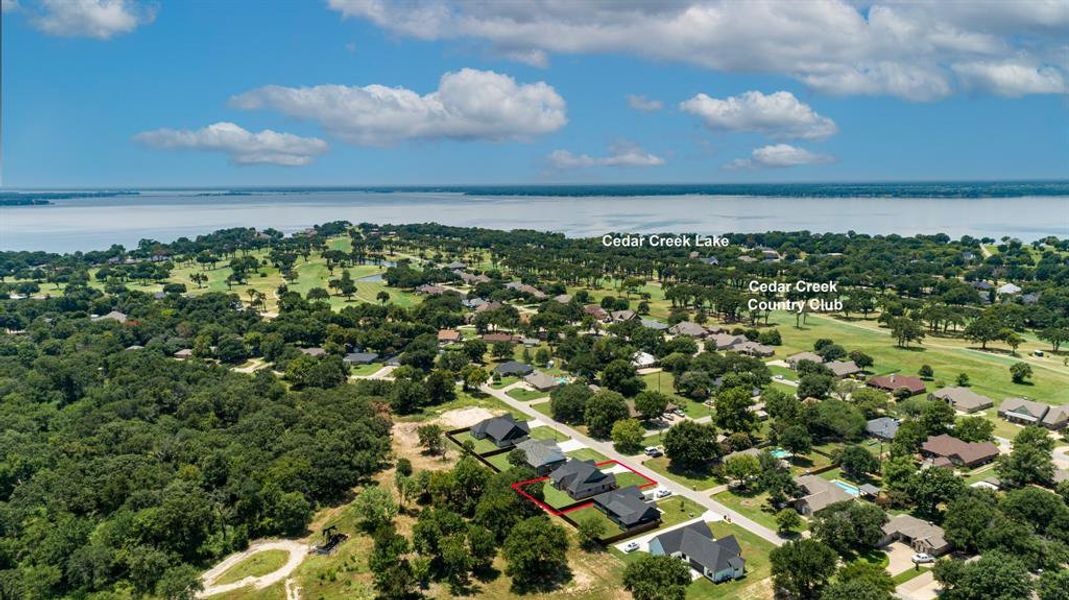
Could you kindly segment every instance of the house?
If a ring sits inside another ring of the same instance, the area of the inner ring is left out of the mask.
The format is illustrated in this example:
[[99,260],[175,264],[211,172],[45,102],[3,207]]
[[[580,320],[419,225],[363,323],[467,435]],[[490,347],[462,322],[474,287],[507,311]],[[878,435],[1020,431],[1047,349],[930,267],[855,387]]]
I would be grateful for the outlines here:
[[995,444],[988,442],[966,442],[946,434],[931,436],[921,445],[921,454],[932,460],[935,466],[948,466],[947,461],[954,466],[970,468],[991,462],[1000,455],[998,448]]
[[1000,295],[1016,295],[1021,293],[1022,289],[1018,286],[1012,283],[1006,283],[996,289],[996,293]]
[[489,303],[483,298],[476,297],[462,300],[462,304],[465,308],[472,309],[476,310],[482,306]]
[[651,555],[658,556],[664,555],[678,558],[686,562],[703,576],[714,582],[719,582],[741,578],[745,573],[745,562],[741,555],[741,548],[733,535],[716,540],[705,521],[699,521],[689,525],[669,531],[653,538],[649,543],[649,551]]
[[640,321],[641,325],[646,328],[651,329],[658,331],[664,331],[669,329],[669,325],[655,320],[646,318],[642,318]]
[[375,362],[379,357],[379,353],[369,352],[350,352],[343,358],[343,362],[350,365],[366,365]]
[[890,441],[894,438],[900,424],[900,420],[889,417],[880,417],[867,421],[865,429],[867,433],[878,439]]
[[511,343],[515,342],[517,340],[517,336],[508,333],[500,332],[496,332],[492,333],[488,333],[481,336],[483,340],[489,344],[504,342]]
[[624,530],[630,530],[660,520],[661,514],[654,503],[645,501],[644,495],[638,487],[633,485],[625,488],[609,491],[596,495],[593,499],[595,507],[607,516]]
[[751,256],[747,255],[741,255],[737,257],[738,261],[745,263],[752,263],[757,262],[757,259]]
[[722,333],[718,333],[710,336],[707,340],[706,344],[707,348],[711,346],[718,350],[724,350],[731,349],[735,346],[748,341],[744,336],[738,335],[731,335]]
[[570,459],[563,465],[552,471],[549,475],[551,483],[556,489],[566,492],[571,498],[578,500],[615,489],[617,485],[615,475],[600,470],[595,464],[593,460],[586,460]]
[[529,433],[529,427],[526,421],[516,421],[510,413],[486,419],[474,425],[471,429],[471,435],[476,439],[489,439],[499,448],[512,446],[528,437]]
[[519,282],[510,282],[504,286],[508,289],[518,291],[518,292],[532,296],[533,298],[541,300],[546,298],[546,294],[533,286]]
[[879,541],[878,546],[885,546],[895,541],[902,541],[911,547],[915,552],[928,554],[932,556],[938,556],[949,551],[950,545],[945,538],[944,530],[937,526],[907,514],[900,514],[893,517],[881,527],[885,536]]
[[542,371],[536,370],[527,375],[523,378],[525,382],[538,391],[550,391],[555,389],[560,386],[560,382],[558,378],[552,376]]
[[446,289],[440,286],[428,284],[424,284],[419,286],[415,289],[416,293],[426,295],[440,295],[445,293]]
[[733,351],[757,357],[769,357],[774,355],[775,349],[771,346],[747,340],[729,347]]
[[192,349],[187,348],[185,349],[181,349],[174,353],[173,357],[180,360],[184,360],[192,357],[193,353]]
[[704,337],[707,333],[706,329],[702,326],[696,323],[688,321],[682,321],[668,328],[668,333],[674,335],[680,335],[690,337]]
[[638,317],[637,313],[631,310],[610,311],[609,316],[613,322],[624,322],[639,318]]
[[449,344],[461,342],[463,339],[462,333],[457,330],[451,329],[442,329],[437,332],[437,339],[440,344]]
[[719,266],[720,262],[718,258],[714,256],[710,256],[701,260],[706,264],[714,266]]
[[994,405],[993,400],[987,397],[976,393],[968,388],[960,387],[946,387],[935,391],[928,395],[930,399],[941,400],[951,405],[957,410],[968,413],[972,413],[992,407]]
[[515,445],[516,449],[522,450],[525,454],[527,463],[538,475],[542,476],[564,464],[567,458],[555,440],[543,440],[527,439]]
[[868,380],[867,385],[874,388],[889,392],[894,392],[900,389],[904,389],[908,390],[911,396],[923,393],[926,389],[925,383],[919,378],[895,374],[874,377]]
[[1028,305],[1032,305],[1037,304],[1040,298],[1040,293],[1029,293],[1021,295],[1021,303]]
[[459,261],[455,261],[445,265],[445,268],[451,270],[460,270],[465,269],[467,265],[463,262]]
[[609,313],[599,305],[594,304],[584,305],[583,312],[587,314],[599,321],[606,321],[609,317]]
[[861,369],[857,366],[855,362],[851,360],[852,361],[832,361],[828,362],[823,365],[830,370],[835,377],[842,378],[849,377],[861,373]]
[[982,280],[977,281],[973,281],[970,285],[976,289],[981,291],[985,291],[993,289],[994,285],[989,282]]
[[90,320],[96,321],[107,320],[111,320],[115,321],[119,323],[126,323],[128,318],[126,314],[119,311],[113,310],[106,314],[98,317],[94,317]]
[[494,374],[504,377],[509,376],[524,377],[534,372],[534,368],[527,364],[516,361],[509,361],[496,366],[493,370]]
[[657,359],[653,355],[643,351],[636,351],[632,356],[632,360],[631,362],[633,366],[640,369],[652,367],[657,364]]
[[818,476],[808,474],[795,477],[794,481],[804,495],[794,501],[795,508],[800,514],[811,515],[835,503],[854,499],[854,496],[831,481]]
[[317,358],[325,356],[327,354],[326,350],[320,347],[312,347],[310,348],[303,348],[299,349],[303,354]]
[[1008,398],[1003,401],[999,407],[998,414],[1006,420],[1015,423],[1026,425],[1040,425],[1050,408],[1048,405],[1019,398]]
[[466,284],[473,286],[482,283],[486,283],[491,281],[491,279],[484,275],[476,275],[455,269],[454,273]]
[[818,364],[822,364],[824,361],[823,357],[813,352],[803,352],[786,357],[785,361],[791,369],[797,369],[799,363],[803,361],[809,361]]
[[568,294],[561,294],[554,297],[553,300],[561,304],[569,304],[572,300],[572,295]]
[[1066,428],[1069,423],[1069,405],[1062,405],[1060,406],[1052,406],[1042,420],[1042,424],[1049,429],[1057,431]]

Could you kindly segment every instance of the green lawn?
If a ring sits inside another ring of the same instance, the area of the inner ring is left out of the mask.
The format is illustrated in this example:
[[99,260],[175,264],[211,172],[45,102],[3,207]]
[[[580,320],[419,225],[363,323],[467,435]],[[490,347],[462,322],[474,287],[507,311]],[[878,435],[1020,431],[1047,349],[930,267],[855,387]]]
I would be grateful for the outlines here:
[[570,437],[558,431],[550,426],[546,425],[530,429],[530,438],[539,440],[552,439],[561,442],[571,439]]
[[491,452],[498,449],[496,445],[488,439],[476,439],[472,436],[470,431],[466,431],[455,436],[456,439],[462,447],[466,442],[471,441],[474,445],[474,449],[476,453],[481,454]]
[[705,511],[704,507],[689,499],[681,496],[673,496],[663,499],[657,502],[657,506],[662,512],[662,527],[668,527],[691,519],[702,515]]
[[[733,509],[754,521],[775,531],[779,528],[774,517],[774,511],[769,507],[768,494],[763,492],[759,494],[745,495],[728,490],[714,495],[713,499]],[[807,529],[804,525],[801,530]]]
[[771,586],[768,580],[771,572],[769,556],[774,547],[771,543],[738,526],[722,522],[709,523],[710,530],[718,538],[733,535],[739,543],[746,568],[746,574],[743,578],[728,582],[714,583],[703,577],[697,580],[688,587],[687,599],[754,599],[771,597]]
[[552,418],[551,402],[547,401],[534,404],[530,404],[532,408],[545,415]]
[[601,537],[605,538],[617,535],[624,532],[621,528],[600,510],[592,505],[567,513],[568,517],[572,518],[576,523],[580,523],[588,519],[594,519],[604,523],[604,533]]
[[[575,504],[577,501],[569,496],[566,492],[557,489],[553,487],[550,481],[547,480],[542,483],[543,487],[543,501],[548,505],[554,508],[559,508]],[[532,484],[533,487],[538,484]]]
[[490,457],[486,457],[486,460],[492,464],[501,471],[506,471],[511,468],[511,466],[508,461],[508,452],[496,455]]
[[508,376],[506,377],[502,377],[499,381],[497,380],[492,381],[491,386],[494,389],[501,389],[519,381],[519,378],[514,376]]
[[515,410],[492,396],[480,392],[472,393],[457,389],[457,398],[452,401],[435,406],[427,407],[418,414],[396,417],[400,421],[426,421],[438,418],[443,414],[450,411],[473,407],[485,408],[496,414],[510,413],[518,420],[525,420],[528,416]]
[[521,401],[531,401],[548,397],[548,393],[535,390],[528,390],[524,388],[515,388],[506,392],[506,394],[514,399]]
[[272,573],[282,567],[289,560],[289,552],[282,550],[265,550],[254,554],[233,566],[218,577],[214,583],[218,585],[237,582],[249,576],[258,577]]
[[618,487],[623,488],[628,487],[633,485],[640,486],[647,484],[649,482],[643,477],[635,473],[628,471],[629,472],[616,473],[615,475]]
[[572,451],[566,452],[566,456],[580,460],[593,460],[596,462],[600,462],[608,460],[608,458],[593,449],[587,447],[583,447]]
[[703,490],[713,487],[719,483],[711,473],[704,473],[684,472],[680,470],[671,468],[667,457],[662,456],[645,461],[644,465],[664,476],[697,490]]
[[[809,315],[807,324],[800,329],[794,327],[794,317],[785,313],[773,313],[773,319],[779,323],[783,342],[781,353],[787,355],[811,349],[817,339],[828,337],[849,350],[859,349],[873,357],[875,363],[869,370],[875,373],[899,372],[914,376],[922,365],[929,364],[935,372],[934,381],[928,384],[931,391],[943,385],[952,385],[959,372],[968,373],[974,391],[992,398],[998,403],[1005,398],[1024,395],[1052,404],[1069,403],[1069,370],[1062,366],[1060,358],[1038,359],[1028,356],[1035,348],[1049,351],[1049,346],[1029,340],[1019,348],[1017,357],[1011,356],[1001,344],[990,345],[999,352],[984,352],[973,348],[973,344],[958,338],[929,336],[922,344],[906,349],[896,347],[887,330],[878,327],[874,318],[847,322],[825,315]],[[1008,367],[1019,360],[1032,364],[1035,373],[1031,386],[1011,383]]]
[[909,581],[921,575],[930,570],[930,568],[921,566],[907,569],[907,570],[892,577],[895,584],[897,586]]
[[350,376],[369,376],[384,368],[384,365],[380,363],[371,363],[373,364],[359,365],[361,366],[350,367]]

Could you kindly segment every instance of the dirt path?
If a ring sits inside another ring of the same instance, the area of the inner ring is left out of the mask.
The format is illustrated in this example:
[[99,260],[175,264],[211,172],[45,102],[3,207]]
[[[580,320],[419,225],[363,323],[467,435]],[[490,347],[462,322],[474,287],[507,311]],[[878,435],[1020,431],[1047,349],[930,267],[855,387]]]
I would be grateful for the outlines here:
[[[236,590],[250,585],[257,589],[263,589],[287,579],[305,558],[310,548],[306,544],[292,540],[265,540],[252,543],[245,551],[231,555],[203,574],[201,580],[205,588],[196,594],[198,598],[204,598]],[[268,550],[281,550],[289,552],[289,560],[279,569],[272,573],[258,577],[247,577],[236,582],[213,586],[215,580],[232,567],[254,554]],[[289,600],[299,600],[299,589],[291,580],[287,580],[286,593]]]

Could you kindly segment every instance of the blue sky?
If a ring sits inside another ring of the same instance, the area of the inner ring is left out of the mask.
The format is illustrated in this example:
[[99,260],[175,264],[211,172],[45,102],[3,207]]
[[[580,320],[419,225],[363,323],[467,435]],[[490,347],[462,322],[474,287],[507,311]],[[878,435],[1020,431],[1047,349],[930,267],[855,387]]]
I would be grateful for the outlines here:
[[[374,0],[315,2],[135,2],[131,0],[3,0],[3,185],[9,187],[681,182],[1056,178],[1069,175],[1069,61],[1063,48],[1069,5],[1060,1],[1033,11],[1026,2],[1006,14],[967,13],[931,5],[866,7],[827,2],[770,5],[774,15],[745,15],[742,3],[686,2],[603,14],[594,3],[452,4],[442,1],[382,4]],[[629,95],[642,96],[644,111],[630,105]],[[760,35],[744,30],[754,22]]]

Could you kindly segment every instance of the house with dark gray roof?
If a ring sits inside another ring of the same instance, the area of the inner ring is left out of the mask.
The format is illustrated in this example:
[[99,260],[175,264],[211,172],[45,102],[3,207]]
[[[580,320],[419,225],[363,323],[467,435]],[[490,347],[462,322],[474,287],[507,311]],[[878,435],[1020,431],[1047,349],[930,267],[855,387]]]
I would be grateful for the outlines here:
[[930,399],[934,399],[941,400],[949,404],[956,409],[967,413],[971,413],[989,408],[991,408],[994,404],[992,399],[985,396],[980,395],[968,388],[962,387],[946,387],[935,391],[928,395]]
[[877,418],[867,421],[865,429],[868,434],[879,439],[890,441],[894,438],[900,424],[900,420],[887,416]]
[[568,459],[555,440],[543,440],[527,439],[515,445],[516,449],[522,450],[525,454],[527,463],[540,477],[564,464]]
[[574,499],[582,499],[611,490],[617,487],[615,476],[611,473],[607,473],[598,468],[593,460],[585,460],[571,459],[563,465],[551,472],[549,476],[552,485],[557,489],[565,492]]
[[686,562],[703,576],[714,582],[728,581],[742,577],[745,573],[745,561],[741,555],[741,547],[733,535],[716,540],[708,526],[703,520],[689,525],[666,532],[652,539],[649,544],[649,554],[656,556],[673,556]]
[[497,366],[493,369],[493,373],[503,377],[510,376],[523,377],[529,375],[534,372],[534,368],[530,365],[516,361],[508,361]]
[[379,354],[372,352],[350,352],[342,360],[347,364],[354,365],[364,365],[373,363],[379,358]]
[[636,485],[625,488],[614,490],[596,495],[593,500],[595,507],[602,512],[623,529],[629,530],[661,519],[661,514],[654,503],[645,501],[644,495]]
[[511,414],[505,414],[500,416],[489,418],[478,423],[471,428],[472,437],[476,439],[490,439],[498,448],[511,446],[527,438],[529,434],[529,427],[526,421],[516,421]]

